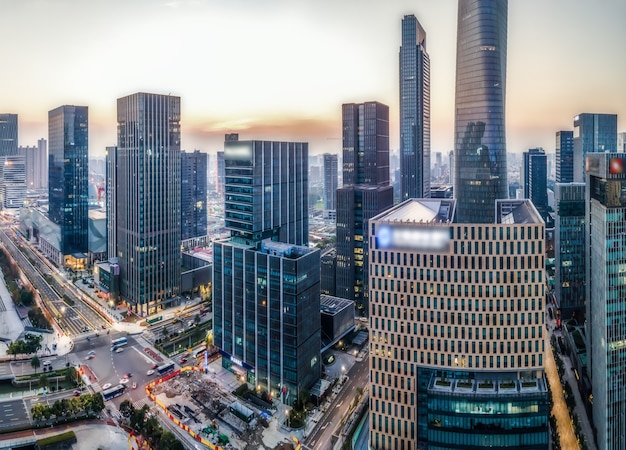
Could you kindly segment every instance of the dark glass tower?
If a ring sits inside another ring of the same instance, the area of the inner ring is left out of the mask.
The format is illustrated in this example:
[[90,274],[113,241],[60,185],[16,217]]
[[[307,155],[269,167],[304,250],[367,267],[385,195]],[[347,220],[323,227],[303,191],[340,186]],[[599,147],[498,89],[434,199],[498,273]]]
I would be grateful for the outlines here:
[[338,187],[338,155],[327,153],[323,155],[324,185],[324,210],[335,211],[336,209],[336,191]]
[[496,199],[504,199],[508,197],[505,130],[505,99],[507,44],[507,22],[508,2],[504,0],[459,0],[458,7],[455,124],[455,170],[454,193],[457,202],[457,220],[462,223],[489,223],[494,221],[494,207]]
[[182,152],[181,157],[181,231],[183,240],[207,235],[207,154],[196,150],[192,153]]
[[12,156],[18,154],[18,114],[8,114],[4,113],[0,115],[0,156]]
[[430,66],[429,57],[426,51],[426,33],[414,15],[406,15],[402,21],[402,43],[399,54],[400,120],[400,199],[430,197]]
[[77,253],[88,254],[88,108],[84,106],[73,106],[65,105],[49,111],[49,162],[48,166],[49,174],[49,217],[52,222],[60,226],[61,231],[60,248],[61,254],[66,255]]
[[573,131],[560,131],[556,133],[556,153],[555,157],[556,161],[556,183],[569,183],[573,182],[573,163],[574,159],[573,150]]
[[120,267],[120,295],[137,313],[150,314],[175,300],[180,290],[181,246],[180,117],[180,97],[146,93],[136,94],[117,99],[118,141],[116,156],[109,155],[111,168],[115,162],[115,195],[111,196],[115,203],[115,216],[108,219],[115,221],[116,256]]
[[613,114],[605,114],[584,113],[577,115],[574,119],[573,148],[574,182],[586,182],[586,156],[590,153],[596,153],[617,152],[617,115]]
[[524,187],[524,198],[530,199],[542,218],[546,221],[548,212],[547,179],[547,160],[545,152],[543,148],[535,148],[523,153]]
[[344,104],[342,108],[343,128],[343,186],[337,190],[337,251],[336,292],[337,296],[355,301],[357,308],[362,315],[368,315],[368,220],[378,214],[393,206],[393,188],[389,183],[389,110],[387,106],[377,102],[368,102],[360,104]]

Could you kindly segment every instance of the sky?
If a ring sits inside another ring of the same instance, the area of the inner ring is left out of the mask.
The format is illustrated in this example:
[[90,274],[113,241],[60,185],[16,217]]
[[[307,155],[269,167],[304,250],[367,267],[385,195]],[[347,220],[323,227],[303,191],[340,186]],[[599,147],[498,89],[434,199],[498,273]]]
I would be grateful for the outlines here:
[[[116,143],[116,99],[140,91],[181,96],[182,149],[214,153],[222,149],[224,133],[238,132],[241,139],[295,140],[309,142],[309,153],[341,153],[341,103],[379,101],[390,106],[390,148],[399,148],[398,56],[403,15],[414,14],[426,31],[431,67],[431,152],[447,152],[453,149],[457,0],[0,0],[0,59],[0,113],[19,113],[19,145],[36,145],[37,138],[47,138],[47,111],[64,104],[89,106],[90,157],[103,156],[105,147]],[[618,114],[618,131],[626,131],[626,25],[626,0],[509,0],[506,122],[508,151],[519,153],[538,146],[554,153],[555,131],[573,129],[573,116],[582,112]]]

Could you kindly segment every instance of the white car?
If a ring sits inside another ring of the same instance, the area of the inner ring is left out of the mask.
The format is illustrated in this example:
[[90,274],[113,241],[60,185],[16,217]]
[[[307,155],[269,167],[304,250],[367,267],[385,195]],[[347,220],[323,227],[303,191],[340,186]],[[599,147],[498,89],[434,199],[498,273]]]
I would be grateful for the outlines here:
[[155,370],[151,369],[147,371],[146,375],[149,376],[153,375],[155,372]]
[[112,386],[111,383],[107,383],[103,385],[102,388],[103,390],[107,390],[108,389]]
[[124,378],[120,379],[119,383],[121,384],[125,384],[129,382],[129,379],[127,378]]
[[124,351],[124,348],[122,347],[118,347],[115,351],[115,353],[120,353]]

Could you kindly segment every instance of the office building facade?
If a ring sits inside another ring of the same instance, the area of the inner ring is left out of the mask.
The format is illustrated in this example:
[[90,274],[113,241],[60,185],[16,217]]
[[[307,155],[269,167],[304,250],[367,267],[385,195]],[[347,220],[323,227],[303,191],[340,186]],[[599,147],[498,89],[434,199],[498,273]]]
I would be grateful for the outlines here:
[[556,135],[555,160],[556,164],[555,175],[555,179],[557,183],[572,183],[574,180],[574,162],[573,131],[558,131]]
[[324,185],[324,209],[327,211],[336,211],[336,193],[338,186],[338,155],[326,153],[323,157]]
[[586,182],[586,176],[585,167],[587,154],[599,152],[600,153],[617,152],[617,115],[609,114],[581,113],[574,118],[573,146],[574,152],[574,182]]
[[26,172],[25,179],[27,189],[33,190],[48,189],[48,160],[47,141],[44,139],[39,139],[36,146],[20,146],[18,152],[21,155],[25,158],[25,168]]
[[226,141],[224,151],[225,173],[225,223],[231,234],[230,238],[214,242],[213,288],[214,314],[214,343],[221,349],[223,366],[242,377],[271,398],[292,404],[301,389],[309,389],[319,378],[321,372],[319,299],[320,291],[320,250],[308,249],[308,144],[292,142],[242,141]]
[[49,160],[48,169],[49,217],[52,222],[60,226],[61,230],[60,251],[66,258],[65,264],[78,264],[71,259],[73,254],[88,254],[88,184],[89,180],[88,163],[88,108],[84,106],[63,105],[48,112],[49,146]]
[[524,191],[524,197],[531,200],[543,219],[547,221],[548,211],[547,178],[547,160],[545,152],[543,148],[535,148],[523,153]]
[[410,198],[422,198],[430,196],[430,78],[430,63],[429,56],[426,50],[426,33],[421,25],[414,15],[406,15],[402,21],[402,42],[399,54],[400,142],[400,201]]
[[492,223],[494,219],[494,204],[496,199],[506,199],[508,195],[505,124],[506,63],[507,51],[507,20],[508,2],[504,0],[460,0],[458,6],[455,117],[455,169],[454,194],[457,201],[457,221],[464,223]]
[[498,220],[491,224],[454,224],[455,200],[409,200],[370,220],[370,448],[377,450],[496,448],[548,449],[548,396],[544,370],[545,334],[544,224],[532,203],[526,200],[500,200],[495,206]]
[[618,139],[617,152],[622,153],[626,153],[626,132],[621,132],[619,133],[618,134]]
[[0,116],[0,156],[13,156],[18,154],[18,114],[2,113]]
[[337,249],[336,296],[355,301],[359,313],[365,317],[368,313],[368,232],[367,221],[381,212],[393,206],[393,188],[389,183],[389,111],[387,106],[376,102],[369,102],[360,104],[344,104],[342,108],[343,130],[343,186],[337,190]]
[[614,450],[626,448],[626,348],[626,184],[626,157],[619,153],[587,153],[587,159],[586,222],[587,254],[587,322],[586,326],[590,376],[592,385],[593,402],[592,409],[598,450]]
[[110,171],[115,171],[110,201],[115,203],[113,209],[108,211],[109,229],[115,228],[113,237],[115,244],[114,254],[109,256],[118,259],[120,278],[120,296],[135,313],[150,314],[177,301],[180,292],[181,268],[181,204],[180,97],[148,93],[136,93],[117,100],[118,145],[107,150],[115,150],[115,155],[108,155]]
[[182,240],[203,236],[207,235],[207,154],[197,150],[191,153],[181,152],[181,236]]
[[576,319],[579,324],[583,323],[586,315],[585,296],[586,256],[587,252],[585,234],[585,183],[555,183],[555,210],[556,214],[555,227],[555,294],[558,316],[562,319]]
[[0,205],[2,209],[11,209],[15,210],[23,207],[26,199],[26,172],[25,157],[21,155],[14,155],[12,156],[0,156]]

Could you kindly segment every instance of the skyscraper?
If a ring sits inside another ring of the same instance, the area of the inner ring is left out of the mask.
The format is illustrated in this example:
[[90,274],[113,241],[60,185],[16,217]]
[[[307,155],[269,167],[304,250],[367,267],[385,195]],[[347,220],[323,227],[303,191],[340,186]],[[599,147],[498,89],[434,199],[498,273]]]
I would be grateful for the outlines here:
[[360,104],[344,104],[342,108],[343,130],[343,186],[337,190],[337,250],[336,295],[356,302],[357,307],[362,315],[368,315],[368,220],[383,211],[393,206],[393,187],[389,185],[389,111],[387,106],[377,102],[368,102]]
[[191,153],[181,152],[181,238],[184,240],[196,237],[205,236],[207,233],[207,154],[197,150]]
[[324,209],[328,211],[336,211],[336,191],[338,187],[338,155],[326,153],[323,155],[324,185]]
[[543,148],[535,148],[523,153],[524,189],[524,197],[531,200],[544,220],[547,220],[548,210],[547,181],[547,161],[545,152]]
[[12,156],[18,154],[18,114],[2,113],[0,116],[0,156]]
[[27,189],[48,189],[48,165],[47,142],[45,139],[39,139],[36,146],[20,146],[18,151],[20,155],[24,156],[25,160],[26,177],[25,180]]
[[622,153],[626,153],[626,132],[621,132],[619,133],[618,134],[618,145],[617,152]]
[[573,135],[573,131],[558,131],[556,134],[556,150],[555,154],[556,170],[556,183],[572,183],[574,174]]
[[617,115],[609,114],[581,113],[574,118],[574,137],[573,141],[574,169],[574,182],[585,182],[586,178],[585,167],[587,154],[594,153],[617,152]]
[[48,166],[49,174],[49,219],[61,227],[60,252],[67,258],[76,253],[88,254],[88,183],[89,179],[88,164],[88,108],[84,106],[65,105],[49,111],[49,162]]
[[0,156],[0,207],[3,209],[18,209],[23,207],[26,197],[26,176],[25,157],[22,155],[15,155],[11,156]]
[[533,205],[528,200],[498,200],[494,206],[498,219],[492,224],[452,224],[456,200],[410,199],[371,219],[370,254],[370,448],[377,450],[511,448],[533,450],[549,448],[548,422],[549,410],[546,379],[543,375],[545,340],[544,224]]
[[111,162],[115,162],[115,193],[110,197],[115,203],[115,216],[109,215],[108,220],[115,222],[115,254],[120,266],[120,295],[136,313],[150,314],[176,300],[180,290],[181,270],[181,201],[180,110],[180,97],[147,93],[137,93],[117,100],[118,142],[115,156],[109,156]]
[[270,398],[277,398],[290,405],[302,389],[310,389],[319,378],[321,372],[320,272],[320,251],[308,248],[308,144],[292,142],[226,141],[224,151],[225,173],[225,223],[231,234],[230,238],[214,242],[213,287],[215,345],[221,349],[223,367],[240,375]]
[[587,273],[586,295],[587,301],[587,351],[593,398],[593,422],[597,432],[596,439],[599,450],[616,450],[626,448],[626,282],[626,219],[626,156],[618,153],[587,153],[586,223]]
[[400,201],[410,198],[419,198],[430,197],[430,65],[429,56],[426,50],[426,33],[421,25],[414,15],[406,15],[402,21],[402,42],[399,55],[400,122]]
[[458,0],[455,120],[455,168],[454,195],[457,200],[457,221],[465,223],[489,223],[494,221],[494,205],[496,199],[506,199],[508,195],[505,130],[505,110],[508,2],[504,0]]

